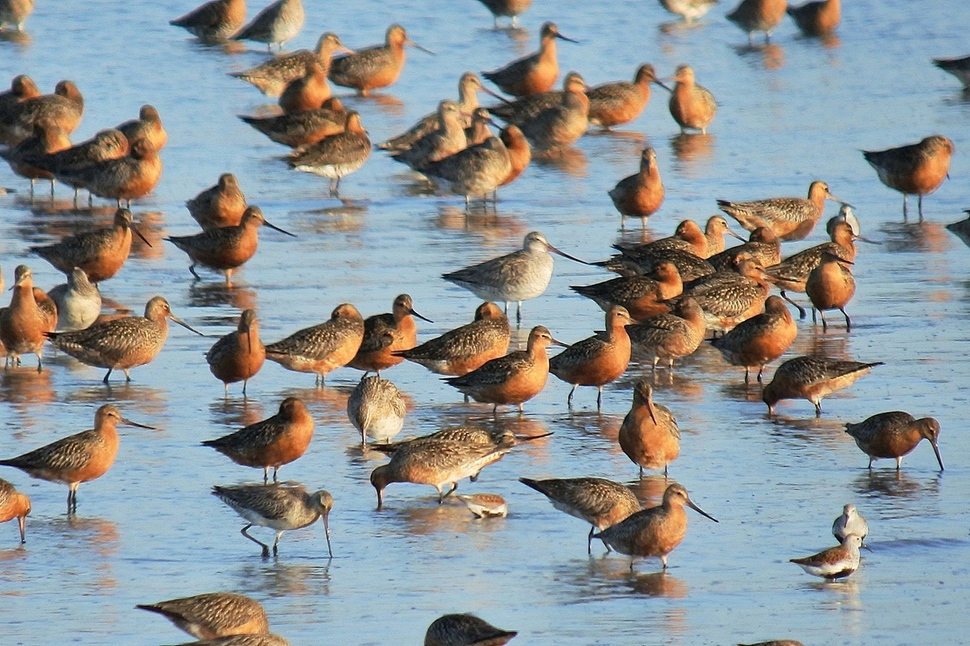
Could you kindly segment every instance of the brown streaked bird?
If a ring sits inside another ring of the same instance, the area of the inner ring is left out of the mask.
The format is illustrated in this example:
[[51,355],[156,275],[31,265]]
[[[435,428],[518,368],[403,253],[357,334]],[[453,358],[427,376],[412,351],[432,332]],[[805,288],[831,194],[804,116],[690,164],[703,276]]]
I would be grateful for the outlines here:
[[636,558],[659,557],[663,565],[663,570],[667,570],[667,557],[682,541],[686,535],[687,527],[687,516],[683,506],[687,506],[715,522],[719,522],[695,505],[691,500],[685,487],[680,484],[671,484],[664,492],[662,504],[633,514],[623,521],[594,535],[608,546],[623,554],[631,556],[631,571]]
[[689,297],[680,301],[675,307],[672,312],[651,317],[626,328],[631,340],[632,354],[644,353],[653,354],[652,371],[653,373],[661,359],[667,359],[668,368],[672,370],[674,359],[690,355],[701,345],[706,332],[706,321],[703,310],[694,298]]
[[708,256],[708,240],[704,232],[694,220],[684,220],[679,223],[673,235],[646,243],[630,247],[614,244],[614,248],[621,252],[623,256],[638,262],[650,258],[662,250],[675,249],[689,253],[703,259]]
[[753,32],[763,32],[765,36],[765,42],[769,42],[771,33],[785,16],[787,4],[786,0],[743,0],[736,8],[726,16],[728,20],[734,23],[747,34],[749,45],[753,42]]
[[900,411],[893,411],[874,415],[859,423],[846,423],[846,433],[853,437],[858,447],[869,456],[868,468],[871,469],[873,460],[881,458],[894,458],[896,462],[896,470],[900,470],[903,457],[913,451],[922,439],[929,440],[942,472],[944,468],[938,445],[940,430],[940,424],[935,418],[929,417],[917,419],[908,413]]
[[31,251],[43,258],[60,271],[69,275],[75,267],[81,268],[92,282],[97,283],[111,278],[117,274],[129,257],[133,231],[151,246],[134,226],[132,212],[126,208],[118,208],[111,227],[97,229],[65,238],[59,242],[51,245],[30,247]]
[[489,126],[496,125],[487,109],[483,107],[479,107],[473,111],[470,124],[464,128],[468,147],[474,146],[482,143],[492,136]]
[[800,566],[806,573],[829,580],[835,580],[848,577],[858,569],[860,562],[860,549],[863,538],[852,533],[839,545],[807,557],[793,559],[789,561]]
[[189,270],[197,280],[201,278],[195,270],[196,265],[200,265],[224,272],[227,285],[231,285],[231,276],[233,272],[247,262],[256,253],[258,244],[258,228],[263,225],[292,237],[296,236],[268,222],[259,208],[250,204],[246,210],[238,226],[212,229],[190,236],[177,236],[166,238],[187,254],[191,261]]
[[149,140],[142,138],[131,143],[126,156],[105,161],[95,162],[90,165],[74,169],[59,168],[54,171],[55,178],[70,185],[87,189],[91,194],[117,201],[117,205],[121,208],[123,199],[126,207],[130,209],[131,201],[145,196],[153,191],[161,176],[163,165],[156,149]]
[[[440,442],[458,442],[466,446],[488,446],[493,447],[508,444],[515,444],[516,440],[512,431],[499,429],[495,433],[481,426],[467,425],[447,428],[427,435],[395,442],[390,442],[373,446],[375,450],[390,455],[406,445],[415,444],[433,445]],[[545,437],[549,434],[544,434],[537,437]],[[471,481],[476,480],[472,476]]]
[[[375,469],[370,476],[370,481],[377,493],[379,510],[383,505],[383,491],[389,484],[397,482],[432,485],[437,489],[439,504],[456,489],[460,480],[467,477],[476,479],[483,468],[501,459],[515,444],[515,439],[509,434],[488,442],[468,442],[456,437],[450,437],[439,433],[398,444],[393,452],[390,462]],[[451,486],[444,492],[445,485]]]
[[324,385],[325,376],[330,372],[349,363],[356,355],[364,336],[364,321],[359,312],[352,304],[343,303],[334,309],[329,320],[321,324],[300,330],[278,342],[266,345],[266,357],[291,371],[315,373],[317,387]]
[[330,80],[341,86],[355,88],[359,96],[368,96],[370,90],[386,87],[394,83],[398,78],[403,68],[406,58],[405,45],[409,45],[433,55],[431,51],[410,40],[404,28],[398,24],[392,24],[386,31],[385,44],[359,49],[353,53],[333,60],[329,73]]
[[577,387],[581,385],[596,387],[598,391],[597,400],[597,410],[601,409],[603,387],[619,378],[626,371],[631,357],[631,345],[626,326],[635,323],[625,307],[614,305],[607,310],[605,317],[606,333],[584,339],[573,344],[549,361],[549,371],[560,379],[572,385],[566,403],[571,407],[572,397]]
[[507,503],[503,497],[497,494],[485,493],[467,495],[455,494],[468,508],[476,518],[507,517],[508,511]]
[[102,298],[96,285],[91,282],[83,269],[76,267],[67,275],[67,282],[56,286],[49,290],[47,296],[55,303],[57,314],[57,325],[54,331],[73,331],[87,328],[95,322],[100,315],[102,306]]
[[328,518],[334,502],[331,494],[324,489],[309,494],[303,485],[287,483],[266,485],[213,486],[211,493],[227,504],[249,523],[240,530],[244,537],[262,546],[262,557],[268,558],[270,554],[269,546],[250,535],[247,530],[255,525],[272,528],[276,533],[272,549],[273,555],[278,556],[278,544],[283,532],[309,526],[322,516],[330,557],[332,558]]
[[228,396],[229,383],[243,381],[243,395],[245,396],[248,382],[261,368],[265,360],[266,354],[264,345],[259,337],[259,326],[254,309],[247,309],[242,312],[237,330],[222,337],[206,352],[206,360],[213,375],[224,383],[226,396]]
[[413,316],[428,322],[433,322],[414,311],[411,297],[407,294],[399,294],[392,303],[392,312],[369,316],[364,322],[364,336],[356,355],[349,363],[350,367],[368,372],[375,372],[380,376],[380,371],[401,363],[404,357],[396,355],[398,351],[409,350],[415,347],[417,338],[417,330]]
[[246,5],[245,0],[212,0],[169,22],[170,25],[183,28],[196,37],[204,44],[219,44],[227,42],[244,22],[246,13]]
[[319,38],[314,51],[301,50],[288,54],[280,54],[255,67],[239,72],[230,72],[229,75],[251,83],[267,96],[279,97],[290,82],[304,76],[307,65],[313,62],[318,62],[326,74],[329,70],[332,53],[339,51],[350,53],[353,51],[344,46],[337,35],[331,32],[325,32]]
[[675,84],[669,102],[669,111],[684,133],[688,129],[700,130],[701,134],[707,134],[706,129],[714,119],[717,109],[717,104],[712,93],[706,88],[695,82],[695,73],[690,66],[682,64],[677,67],[674,78]]
[[[657,247],[649,247],[645,245],[641,248],[623,249],[621,254],[615,255],[608,260],[592,263],[597,266],[602,266],[615,273],[622,275],[631,275],[649,273],[661,262],[669,262],[675,265],[685,283],[693,281],[716,272],[714,266],[704,259],[699,257],[694,253],[662,244]],[[661,239],[655,242],[661,243],[667,239]],[[696,228],[696,222],[692,225]]]
[[273,467],[273,482],[278,482],[278,471],[281,466],[292,462],[304,455],[314,434],[314,421],[305,404],[299,398],[289,397],[281,403],[277,414],[243,428],[238,431],[216,439],[203,441],[202,445],[214,448],[237,464],[244,466],[264,469],[264,483],[268,482],[269,468]]
[[883,362],[864,363],[831,359],[826,357],[809,355],[797,357],[786,361],[775,371],[772,382],[766,385],[762,393],[762,400],[768,405],[769,415],[774,415],[776,403],[781,400],[803,398],[813,403],[817,418],[821,415],[820,401],[826,396],[849,386]]
[[923,222],[922,201],[923,196],[934,192],[948,176],[950,161],[955,149],[952,140],[942,135],[932,135],[915,144],[878,151],[862,151],[866,160],[876,171],[881,182],[888,187],[903,193],[903,215],[907,218],[907,198],[910,193],[918,196],[919,219]]
[[[426,115],[405,132],[377,145],[377,148],[392,151],[399,151],[408,149],[418,140],[436,130],[439,124],[438,111]],[[469,114],[473,114],[476,109],[480,107],[477,95],[478,91],[486,91],[477,75],[471,72],[466,72],[460,77],[458,85],[459,91],[459,99],[457,103],[463,116]],[[463,122],[466,127],[471,123],[466,117]]]
[[304,75],[290,82],[280,96],[278,103],[284,113],[293,113],[318,109],[331,95],[331,91],[324,68],[316,61],[311,61],[306,65]]
[[244,635],[236,635],[207,640],[196,641],[179,645],[180,646],[290,646],[290,642],[282,637],[267,633],[266,634]]
[[438,126],[435,130],[414,142],[410,148],[398,152],[392,153],[391,158],[406,165],[419,172],[423,171],[429,164],[441,160],[466,148],[468,144],[464,128],[464,122],[458,104],[450,100],[444,100],[439,103],[437,114],[438,118]]
[[449,378],[445,380],[464,394],[480,402],[493,404],[493,414],[499,405],[515,404],[523,412],[523,403],[535,397],[544,388],[549,372],[549,361],[546,349],[551,344],[567,347],[564,344],[554,339],[548,329],[543,326],[536,326],[530,332],[526,351],[516,351],[487,362],[477,369],[462,376]]
[[5,480],[0,479],[0,523],[4,523],[16,518],[18,522],[21,544],[25,544],[25,533],[26,517],[31,513],[31,502],[27,495],[17,491],[13,485]]
[[286,158],[287,165],[296,170],[316,174],[330,179],[330,196],[338,196],[340,179],[358,170],[370,156],[371,144],[366,132],[361,123],[359,114],[354,111],[347,111],[343,132],[325,137],[315,143],[296,151]]
[[629,488],[619,483],[600,478],[586,477],[580,478],[535,480],[526,478],[519,478],[520,482],[546,496],[556,509],[587,522],[592,525],[588,537],[588,553],[591,553],[591,542],[595,530],[604,530],[624,520],[633,514],[642,510],[642,505]]
[[84,364],[108,369],[103,381],[106,385],[113,370],[120,369],[125,373],[126,381],[130,381],[129,369],[150,363],[163,348],[168,332],[168,319],[199,335],[204,336],[172,313],[168,302],[162,296],[155,296],[146,305],[144,317],[128,316],[99,323],[85,329],[70,332],[45,334],[51,341],[53,345]]
[[512,158],[501,138],[490,136],[485,141],[463,149],[438,161],[427,164],[422,170],[425,175],[452,193],[465,196],[465,208],[469,210],[472,197],[480,197],[486,206],[490,194],[494,194],[513,172]]
[[[530,7],[532,0],[478,0],[493,14],[495,30],[499,30],[498,18],[501,16],[506,16],[511,18],[511,26],[513,29],[517,27],[517,17],[524,12]],[[425,646],[431,646],[426,643]]]
[[709,217],[706,223],[704,234],[708,244],[705,258],[709,258],[725,250],[726,243],[724,238],[725,234],[742,241],[745,239],[731,230],[726,219],[719,214]]
[[758,227],[751,231],[748,242],[719,252],[711,256],[706,260],[719,271],[728,270],[735,267],[740,258],[745,257],[752,259],[760,266],[765,267],[768,273],[768,268],[781,262],[781,242],[771,229],[767,227]]
[[0,466],[9,466],[19,469],[34,478],[67,484],[69,488],[67,502],[69,515],[77,511],[77,490],[81,484],[101,477],[110,469],[115,460],[119,444],[119,439],[116,427],[119,422],[142,428],[156,430],[152,427],[142,425],[123,418],[118,408],[110,403],[100,407],[95,414],[94,429],[68,436],[17,457],[0,461]]
[[633,82],[620,81],[601,85],[589,89],[586,93],[589,99],[589,123],[600,126],[605,130],[609,130],[614,126],[628,123],[636,119],[647,105],[651,97],[650,82],[666,87],[656,76],[653,66],[649,64],[642,64],[637,69]]
[[806,277],[805,290],[812,303],[813,324],[816,322],[816,310],[821,318],[824,333],[827,329],[827,323],[824,317],[824,310],[837,309],[842,312],[845,318],[847,332],[851,330],[851,321],[844,308],[851,299],[855,292],[855,281],[849,268],[851,262],[832,254],[822,253],[820,264]]
[[588,114],[589,100],[585,93],[587,85],[578,73],[571,73],[567,78],[566,87],[561,103],[542,111],[533,118],[522,123],[520,127],[523,133],[537,152],[555,151],[570,146],[581,138],[588,128]]
[[41,92],[35,82],[29,76],[21,74],[16,76],[11,80],[10,89],[0,92],[0,124],[6,123],[10,121],[15,117],[19,104],[28,99],[42,96]]
[[562,35],[554,23],[548,21],[542,25],[540,32],[540,48],[538,52],[515,60],[503,67],[489,72],[483,72],[482,75],[506,93],[518,97],[531,95],[549,91],[553,87],[559,72],[557,60],[555,39],[560,39],[575,43],[576,41]]
[[347,406],[348,417],[352,424],[361,433],[361,446],[366,448],[368,436],[379,443],[386,443],[401,431],[406,413],[406,403],[400,392],[393,383],[378,376],[368,376],[364,375],[348,399]]
[[286,41],[292,39],[302,30],[305,19],[305,11],[301,0],[276,0],[262,10],[247,24],[231,37],[231,41],[248,40],[267,43],[268,51],[272,51],[272,45],[276,43],[281,51]]
[[667,313],[671,308],[664,302],[680,295],[683,289],[683,284],[676,266],[669,262],[661,262],[656,264],[652,273],[655,278],[639,275],[617,278],[596,284],[585,286],[569,286],[572,290],[594,301],[605,311],[616,305],[624,307],[635,322],[661,314]]
[[[424,639],[424,646],[454,646],[458,645],[487,646],[502,646],[510,641],[517,635],[517,631],[509,631],[498,628],[471,614],[448,614],[438,618],[429,626]],[[525,10],[532,0],[480,0],[496,15],[496,24],[499,9],[493,9],[494,6],[525,5],[519,12]],[[513,26],[516,14],[513,14]]]
[[723,271],[705,276],[685,285],[683,293],[675,302],[688,298],[694,298],[704,311],[708,329],[721,332],[727,332],[743,321],[761,313],[770,288],[764,277],[764,270],[749,259],[742,259],[738,264],[735,271]]
[[719,338],[712,340],[712,345],[719,350],[726,361],[732,365],[745,367],[745,384],[749,383],[749,371],[758,366],[757,382],[761,383],[765,365],[777,359],[791,346],[797,335],[797,326],[782,298],[773,295],[764,300],[764,312],[743,321]]
[[201,640],[206,640],[235,635],[251,635],[268,633],[269,629],[268,619],[264,609],[258,602],[244,595],[226,592],[215,592],[168,600],[150,604],[137,604],[136,608],[159,614],[169,620],[179,629]]
[[32,12],[34,7],[34,0],[2,0],[0,3],[0,29],[7,25],[13,25],[17,32],[22,32],[24,24]]
[[0,151],[0,157],[6,160],[15,174],[30,180],[30,190],[31,200],[34,196],[35,185],[36,179],[46,179],[50,181],[52,199],[54,194],[54,177],[51,172],[30,164],[27,160],[33,157],[41,157],[69,149],[71,145],[69,137],[61,130],[53,120],[46,118],[41,118],[34,125],[33,134],[16,145]]
[[825,36],[831,34],[841,21],[841,11],[840,0],[815,0],[798,6],[787,6],[786,12],[794,21],[803,34],[810,36]]
[[119,124],[115,129],[121,132],[131,142],[144,138],[150,142],[156,151],[161,151],[167,142],[168,137],[156,108],[147,103],[140,108],[138,119],[130,120]]
[[746,202],[734,202],[726,200],[717,200],[718,207],[739,222],[742,227],[750,231],[762,226],[770,228],[782,241],[802,240],[809,235],[823,215],[825,199],[845,203],[831,193],[827,184],[821,181],[813,181],[808,189],[808,198],[771,198]]
[[[575,76],[579,76],[577,72],[571,72],[563,79],[562,90],[551,90],[541,93],[523,96],[510,101],[502,97],[502,102],[488,107],[489,112],[507,123],[520,126],[530,120],[543,111],[561,104],[564,97],[569,80]],[[496,93],[492,95],[501,98]]]
[[[98,132],[94,137],[62,151],[46,155],[30,156],[27,160],[30,164],[54,174],[59,172],[70,173],[89,166],[95,163],[123,157],[129,153],[130,146],[126,137],[120,131],[108,129]],[[74,203],[77,207],[78,190],[85,186],[79,181],[64,181],[74,188]]]
[[319,109],[268,117],[254,117],[239,115],[240,119],[275,142],[294,148],[302,148],[318,142],[327,137],[344,132],[348,114],[339,98],[333,97],[325,101]]
[[661,6],[669,12],[682,17],[685,23],[690,23],[706,14],[719,0],[660,0]]
[[451,376],[462,376],[480,367],[490,360],[505,356],[510,340],[510,327],[508,319],[499,307],[491,302],[484,302],[476,309],[473,322],[456,328],[411,349],[393,352],[393,354],[422,365],[436,374]]
[[963,57],[943,59],[945,58],[937,58],[933,59],[934,65],[956,77],[963,85],[964,92],[970,91],[970,56]]
[[653,388],[647,380],[643,379],[635,384],[633,391],[633,402],[619,429],[618,440],[620,447],[630,460],[639,466],[639,474],[642,479],[644,469],[663,469],[666,478],[669,464],[678,458],[680,450],[680,431],[675,418],[668,408],[653,401]]
[[5,366],[20,365],[20,355],[32,353],[38,357],[37,371],[42,372],[42,352],[46,335],[55,329],[57,321],[56,306],[52,312],[38,302],[35,296],[31,270],[26,265],[21,265],[16,268],[14,285],[11,289],[13,293],[9,306],[0,309],[0,342],[6,350]]
[[43,118],[48,118],[55,122],[60,129],[69,135],[76,129],[82,118],[84,107],[84,99],[77,87],[72,81],[63,80],[57,83],[54,94],[36,96],[25,98],[5,107],[0,120],[0,143],[15,145],[32,134],[34,123]]
[[665,191],[657,165],[657,159],[655,149],[648,147],[642,151],[640,161],[640,168],[638,173],[621,179],[608,194],[614,205],[621,215],[621,230],[625,230],[625,222],[627,217],[631,216],[641,218],[642,229],[646,227],[647,218],[659,210],[664,201]]
[[219,178],[217,183],[213,186],[204,190],[185,203],[190,214],[200,225],[205,230],[230,226],[236,226],[240,223],[247,206],[246,198],[240,188],[236,177],[231,173],[223,173]]

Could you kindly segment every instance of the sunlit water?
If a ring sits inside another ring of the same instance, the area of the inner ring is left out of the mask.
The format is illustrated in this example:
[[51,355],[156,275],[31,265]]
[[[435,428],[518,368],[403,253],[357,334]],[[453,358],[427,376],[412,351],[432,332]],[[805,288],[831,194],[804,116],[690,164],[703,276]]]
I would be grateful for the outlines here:
[[[186,640],[164,620],[134,610],[134,604],[220,589],[248,594],[265,604],[273,630],[297,644],[419,644],[427,625],[442,613],[470,611],[520,634],[515,644],[716,644],[791,636],[807,643],[938,643],[968,631],[970,490],[966,436],[970,251],[943,228],[969,206],[966,192],[969,110],[954,79],[931,66],[930,57],[964,55],[970,9],[961,2],[850,1],[832,47],[798,37],[786,19],[769,48],[744,50],[745,36],[725,19],[723,3],[692,29],[657,30],[669,17],[654,1],[538,2],[521,20],[528,33],[492,32],[490,14],[473,1],[307,3],[307,26],[289,48],[312,47],[321,31],[334,30],[351,48],[377,43],[394,20],[437,56],[412,51],[400,82],[374,100],[349,99],[376,142],[398,132],[455,90],[461,72],[495,68],[534,49],[537,28],[547,18],[581,45],[560,44],[561,70],[578,69],[591,84],[630,78],[639,62],[651,61],[664,76],[688,61],[721,105],[708,137],[680,138],[660,92],[637,121],[619,133],[582,138],[566,168],[537,164],[501,195],[497,214],[463,216],[461,198],[413,195],[415,178],[378,152],[342,185],[346,205],[327,196],[326,180],[287,170],[278,147],[235,118],[270,103],[251,86],[225,75],[263,60],[259,44],[236,54],[200,47],[166,21],[189,10],[191,2],[38,2],[26,43],[0,42],[0,80],[27,72],[48,92],[59,78],[73,78],[86,97],[86,114],[75,141],[134,116],[143,102],[157,106],[170,135],[159,188],[133,209],[153,248],[139,244],[120,276],[103,284],[103,295],[140,312],[151,295],[163,294],[178,315],[211,336],[229,332],[241,308],[257,307],[267,342],[324,319],[338,302],[353,301],[365,315],[388,311],[395,294],[409,292],[418,311],[436,323],[419,325],[422,340],[469,321],[477,300],[438,275],[517,248],[530,229],[579,257],[601,259],[619,239],[619,220],[605,192],[636,168],[640,148],[656,147],[668,197],[649,232],[667,236],[682,218],[707,219],[715,200],[804,194],[814,178],[857,207],[865,234],[884,244],[859,248],[852,331],[847,336],[837,316],[827,335],[803,320],[791,355],[813,352],[885,363],[850,389],[825,400],[819,421],[806,401],[782,402],[777,420],[768,419],[757,390],[707,346],[657,386],[656,400],[672,408],[683,430],[682,455],[669,472],[719,524],[690,513],[690,531],[663,577],[655,559],[628,570],[628,558],[585,551],[586,525],[557,511],[516,478],[596,475],[630,483],[648,504],[656,504],[666,483],[655,474],[640,480],[614,439],[641,365],[607,389],[600,415],[591,389],[578,391],[573,413],[564,404],[569,387],[554,378],[521,418],[507,411],[492,423],[488,406],[462,404],[460,394],[417,365],[405,364],[385,372],[410,398],[405,437],[471,422],[554,436],[518,447],[460,491],[501,493],[509,501],[509,518],[478,522],[455,500],[438,507],[431,488],[391,484],[380,512],[367,476],[385,458],[360,451],[344,407],[359,374],[349,369],[333,373],[325,390],[313,389],[313,377],[266,364],[243,401],[235,384],[228,401],[202,359],[211,342],[174,327],[160,357],[107,390],[98,371],[48,350],[48,369],[38,376],[32,358],[0,378],[0,456],[13,455],[90,426],[97,406],[113,400],[128,417],[161,430],[123,429],[118,462],[104,478],[80,488],[78,517],[65,517],[65,489],[6,468],[1,474],[34,499],[26,548],[17,548],[15,525],[0,526],[0,633],[4,644],[149,644]],[[209,493],[211,485],[257,480],[260,472],[240,467],[198,443],[272,414],[286,395],[304,398],[317,420],[316,435],[305,458],[283,468],[281,476],[332,491],[334,560],[327,560],[322,525],[285,534],[278,559],[266,560],[238,533],[243,521]],[[298,239],[262,229],[260,250],[228,291],[214,272],[192,283],[185,256],[161,238],[196,232],[183,203],[228,170],[236,174],[249,200]],[[20,192],[0,198],[0,262],[8,282],[15,264],[30,263],[38,285],[49,288],[64,278],[26,248],[110,219],[113,208],[98,200],[95,215],[70,210],[70,191],[58,186],[56,203],[26,201],[25,182],[2,169],[0,180]],[[900,196],[881,185],[858,151],[914,142],[937,131],[957,144],[949,181],[925,201],[927,223],[902,225]],[[939,474],[929,446],[918,446],[899,475],[886,460],[869,473],[866,458],[842,431],[843,423],[895,408],[940,419],[946,473]],[[567,289],[608,277],[560,258],[547,295],[525,304],[525,328],[541,323],[569,343],[603,327],[599,308]],[[830,524],[846,502],[854,502],[871,523],[862,569],[845,583],[822,584],[786,561],[831,546]],[[805,242],[786,244],[785,254],[826,239],[822,226]]]

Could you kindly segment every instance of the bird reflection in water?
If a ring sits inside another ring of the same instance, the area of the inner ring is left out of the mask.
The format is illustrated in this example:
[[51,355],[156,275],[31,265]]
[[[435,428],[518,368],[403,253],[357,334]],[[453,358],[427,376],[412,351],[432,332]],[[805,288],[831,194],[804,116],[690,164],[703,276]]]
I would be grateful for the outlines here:
[[330,596],[330,559],[314,557],[305,557],[314,560],[313,564],[295,563],[290,559],[286,562],[277,560],[257,563],[247,562],[240,567],[237,573],[239,583],[234,589],[250,596],[261,598],[266,597],[286,598],[292,596],[306,597],[313,596]]
[[884,244],[889,252],[911,252],[940,253],[950,248],[952,240],[946,230],[944,225],[924,220],[923,222],[913,223],[898,223],[886,222],[880,229],[886,236]]
[[494,209],[490,211],[477,208],[471,212],[453,205],[442,205],[439,209],[435,224],[437,228],[445,230],[474,232],[485,236],[485,245],[504,248],[513,245],[521,240],[526,230],[523,221],[513,215],[503,215]]
[[885,497],[899,499],[905,499],[920,500],[926,494],[938,494],[940,479],[939,473],[931,478],[924,484],[908,475],[904,471],[892,469],[863,469],[853,482],[852,487],[857,493],[878,499]]
[[[606,556],[592,556],[586,562],[586,569],[577,561],[571,561],[563,566],[554,579],[579,602],[602,598],[614,598],[619,587],[628,587],[633,593],[650,597],[677,599],[686,598],[689,593],[689,588],[685,582],[663,571],[646,574],[631,572],[627,561]],[[670,612],[661,619],[662,626],[657,626],[668,636],[683,635],[687,629],[684,609],[671,607]]]
[[6,369],[0,373],[0,402],[6,402],[14,405],[16,410],[26,413],[31,407],[52,402],[55,398],[51,382],[51,371],[47,370],[39,374],[33,367],[21,366],[23,367]]
[[188,289],[189,306],[193,307],[206,308],[228,306],[240,311],[248,309],[257,309],[257,296],[255,290],[235,285],[228,285],[221,281],[216,282],[190,281]]
[[535,154],[533,158],[534,163],[542,167],[563,172],[576,179],[584,179],[588,174],[588,160],[584,152],[576,147],[571,147],[557,149],[540,154]]
[[371,92],[365,97],[357,95],[340,98],[354,110],[366,109],[370,106],[375,106],[382,116],[394,120],[398,120],[404,117],[404,102],[399,98],[393,95]]
[[675,159],[683,165],[683,170],[689,178],[697,165],[711,162],[714,158],[716,138],[714,134],[688,133],[682,132],[670,138],[671,149]]
[[94,405],[100,405],[106,403],[124,404],[129,403],[137,405],[140,414],[153,419],[158,419],[166,414],[168,403],[169,391],[140,385],[136,385],[131,382],[109,383],[107,389],[99,382],[96,386],[92,385],[81,387],[67,394],[67,400],[73,403],[82,402]]
[[504,532],[506,528],[502,519],[492,519],[500,522],[477,523],[463,502],[455,497],[450,496],[441,504],[428,504],[428,499],[419,500],[417,504],[410,504],[396,507],[392,510],[388,510],[392,518],[390,522],[397,528],[389,531],[402,534],[410,539],[416,536],[440,536],[442,540],[452,541],[455,534],[469,535],[467,548],[474,551],[489,549],[491,545],[491,540],[488,535],[499,532]]
[[364,229],[366,222],[365,217],[368,211],[367,203],[357,200],[353,200],[346,198],[341,198],[341,205],[311,210],[306,212],[309,217],[305,219],[304,226],[309,228],[313,233],[337,233],[358,232]]
[[164,215],[160,212],[139,212],[133,216],[137,221],[138,232],[144,237],[144,241],[140,236],[132,236],[130,256],[142,260],[157,260],[164,256],[163,238],[167,235],[165,228]]
[[735,46],[735,50],[739,56],[753,64],[757,63],[766,70],[780,70],[784,65],[784,50],[780,44],[770,42],[759,44],[747,44],[740,46]]
[[663,494],[667,487],[675,481],[673,479],[669,479],[662,474],[652,474],[643,476],[626,483],[626,484],[645,508],[650,508],[658,506],[662,503]]
[[[845,434],[845,422],[834,418],[817,417],[813,416],[800,418],[784,417],[776,414],[772,419],[774,427],[772,434],[785,441],[795,440],[802,442],[813,450],[826,451],[848,446],[846,440],[852,441]],[[760,392],[757,400],[760,401]]]
[[[344,424],[353,431],[346,414],[348,400],[357,383],[357,377],[351,373],[347,372],[354,380],[353,382],[339,383],[334,380],[328,381],[326,388],[299,389],[295,388],[289,388],[280,393],[280,398],[295,397],[303,401],[310,409],[315,420],[322,424]],[[359,445],[359,434],[357,434],[358,441]]]
[[264,406],[257,401],[246,398],[240,399],[234,399],[216,398],[209,406],[212,424],[219,426],[234,427],[245,427],[269,417]]

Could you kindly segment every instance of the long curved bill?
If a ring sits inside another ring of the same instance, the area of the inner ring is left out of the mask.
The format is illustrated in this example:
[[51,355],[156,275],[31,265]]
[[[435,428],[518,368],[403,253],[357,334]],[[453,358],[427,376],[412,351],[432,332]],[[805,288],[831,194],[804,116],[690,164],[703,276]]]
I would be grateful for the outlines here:
[[405,44],[412,46],[431,55],[436,55],[435,52],[420,45],[410,40],[405,40]]
[[421,315],[414,310],[413,309],[409,309],[408,313],[420,319],[430,323],[433,323],[433,321]]
[[296,235],[282,229],[274,225],[269,222],[264,220],[264,225],[272,229],[292,237],[297,237]]
[[121,418],[122,422],[135,427],[152,430],[158,430],[156,427],[140,424],[125,418]]
[[933,450],[938,461],[941,471],[945,471],[944,466],[939,449],[937,443],[932,443]]
[[147,239],[137,228],[132,225],[131,224],[131,229],[139,236],[148,247],[152,248],[151,244]]
[[548,249],[552,252],[566,258],[585,265],[590,265],[590,263],[568,254],[558,249],[550,244],[547,244]]
[[705,512],[697,506],[688,498],[685,503],[691,508],[699,513],[704,516],[715,522],[719,522],[719,521]]
[[205,336],[205,335],[192,327],[185,322],[180,319],[173,314],[169,313],[169,318],[174,322],[196,334],[200,336]]
[[328,517],[325,513],[323,516],[323,521],[325,528],[325,533],[327,541],[328,547],[328,552],[331,559],[333,556],[330,535]]
[[512,101],[489,89],[483,86],[481,87],[482,91],[491,96],[501,101],[506,104],[512,104]]

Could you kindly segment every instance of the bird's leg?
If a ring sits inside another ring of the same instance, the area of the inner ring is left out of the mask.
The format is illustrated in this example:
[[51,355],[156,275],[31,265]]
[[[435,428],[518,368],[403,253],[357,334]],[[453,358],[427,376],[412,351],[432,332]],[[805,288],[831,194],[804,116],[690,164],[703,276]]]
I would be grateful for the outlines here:
[[268,478],[269,466],[264,466],[264,485],[268,484]]
[[274,466],[273,477],[273,482],[276,483],[278,482],[278,466]]
[[588,538],[588,554],[591,555],[591,543],[593,536],[595,528],[595,526],[591,526],[590,533],[589,531]]
[[898,473],[901,470],[902,456],[898,456],[897,458],[896,456],[896,464],[897,462],[896,469]]
[[598,388],[597,403],[597,411],[599,412],[601,409],[602,398],[603,390],[603,386],[599,386]]
[[851,323],[850,319],[848,315],[845,311],[844,308],[840,308],[840,310],[843,314],[845,318],[846,324],[846,330],[848,333],[851,329]]
[[873,459],[870,455],[869,460],[868,467],[867,467],[871,472],[872,467]]
[[521,326],[521,301],[517,301],[517,325]]
[[745,374],[744,381],[745,385],[749,385],[749,369],[746,365],[745,370]]
[[572,406],[572,401],[574,393],[578,385],[574,384],[571,389],[568,395],[567,400],[567,405],[570,409]]
[[816,402],[813,402],[815,407],[816,417],[820,417],[821,415],[822,409],[821,411],[820,401]]
[[794,306],[795,306],[799,313],[799,319],[806,319],[806,310],[794,301],[789,298],[784,290],[781,290],[781,294],[782,298]]
[[252,527],[252,523],[248,524],[240,530],[242,535],[243,535],[250,540],[258,544],[262,547],[262,555],[265,559],[269,557],[269,546],[255,538],[250,535],[247,530]]
[[763,383],[763,371],[765,366],[761,364],[757,377],[757,382],[759,383]]
[[131,381],[129,369],[123,369],[123,371],[125,375],[126,382],[130,382]]
[[111,374],[113,369],[109,368],[107,373],[106,374],[103,379],[103,383],[107,385],[109,383],[109,379],[110,375]]
[[821,318],[823,329],[823,333],[827,331],[827,323],[824,317],[824,312],[821,310],[819,310],[819,317]]
[[191,263],[189,269],[190,273],[194,276],[196,280],[201,280],[201,278],[195,270],[195,263]]
[[903,207],[904,223],[908,221],[908,206],[907,202],[908,200],[907,195],[903,192]]
[[275,538],[272,549],[273,555],[274,557],[278,555],[278,544],[281,537],[283,533],[282,531],[278,531]]
[[923,217],[922,206],[922,194],[918,194],[918,204],[919,222],[922,223],[924,219]]

